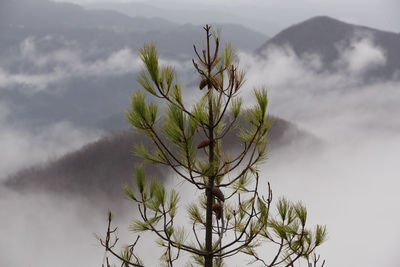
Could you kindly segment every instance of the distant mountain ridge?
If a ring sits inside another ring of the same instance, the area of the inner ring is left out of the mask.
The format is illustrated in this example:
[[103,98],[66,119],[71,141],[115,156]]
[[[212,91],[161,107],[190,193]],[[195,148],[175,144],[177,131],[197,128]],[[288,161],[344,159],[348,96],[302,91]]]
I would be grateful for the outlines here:
[[115,10],[124,14],[131,16],[157,17],[164,18],[168,20],[179,24],[184,23],[188,23],[200,25],[202,24],[209,23],[227,24],[232,23],[246,25],[246,27],[268,35],[272,32],[276,32],[281,27],[266,16],[262,17],[258,16],[254,16],[248,17],[242,14],[235,14],[231,9],[216,5],[211,8],[204,3],[199,3],[199,5],[194,5],[190,6],[186,5],[172,5],[161,7],[152,2],[126,1],[103,1],[99,2],[94,2],[86,4],[85,7],[92,9],[96,9]]
[[[144,135],[135,134],[130,130],[126,130],[115,133],[88,145],[76,151],[66,154],[59,159],[23,170],[8,178],[6,182],[7,186],[21,192],[46,192],[60,194],[73,194],[90,200],[112,198],[116,201],[124,196],[121,191],[122,184],[132,182],[133,167],[135,163],[139,163],[143,160],[133,153],[133,145],[143,143],[150,148],[152,144]],[[276,117],[272,117],[272,127],[269,133],[269,151],[274,151],[285,147],[304,146],[315,148],[320,144],[320,140],[305,131],[298,129],[296,125]],[[155,164],[148,168],[148,174],[157,176],[160,180],[165,181],[171,173],[169,169]],[[240,147],[237,141],[236,133],[229,133],[224,141],[223,146],[230,151],[236,151]]]
[[59,2],[53,2],[45,0],[2,0],[0,15],[0,21],[4,27],[6,25],[20,28],[23,27],[41,29],[70,29],[74,28],[95,29],[101,29],[113,31],[125,31],[129,32],[155,30],[165,29],[176,26],[176,24],[161,18],[130,17],[118,12],[110,10],[88,10],[76,4]]
[[336,19],[325,16],[318,16],[292,26],[285,29],[269,40],[256,50],[257,54],[261,54],[269,48],[273,46],[279,46],[277,47],[287,46],[291,47],[296,54],[300,57],[307,54],[316,54],[320,56],[325,67],[331,68],[340,55],[340,47],[351,49],[352,43],[365,39],[369,39],[377,47],[384,51],[386,59],[385,65],[367,74],[375,77],[387,79],[392,77],[396,72],[400,70],[400,34],[384,31],[362,26],[346,23]]
[[[70,35],[72,31],[82,30],[84,33],[93,35],[94,39],[98,38],[97,31],[101,31],[117,43],[121,42],[121,38],[128,46],[140,44],[153,40],[157,42],[161,48],[173,44],[178,47],[175,53],[175,47],[168,47],[176,55],[178,51],[187,51],[191,49],[193,41],[198,39],[201,27],[189,24],[184,25],[175,23],[162,18],[156,17],[151,18],[138,16],[132,17],[113,10],[90,10],[76,4],[57,2],[53,2],[46,0],[2,0],[0,12],[0,32],[7,30],[9,34],[12,29],[18,32],[24,32],[28,33],[31,29],[31,35],[47,32],[49,34],[53,33],[66,34],[66,38]],[[218,25],[224,28],[224,40],[228,40],[234,44],[237,48],[247,50],[253,50],[268,38],[266,35],[237,24]],[[183,45],[190,40],[191,43],[188,48],[182,49]]]

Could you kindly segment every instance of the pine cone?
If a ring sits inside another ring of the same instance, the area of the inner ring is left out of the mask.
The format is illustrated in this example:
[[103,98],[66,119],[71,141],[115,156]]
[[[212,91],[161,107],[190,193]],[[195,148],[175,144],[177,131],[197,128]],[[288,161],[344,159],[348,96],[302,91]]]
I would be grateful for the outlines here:
[[204,140],[200,142],[197,148],[200,149],[205,147],[209,145],[210,144],[210,140],[208,139],[204,139]]
[[223,211],[222,208],[221,204],[217,203],[216,203],[212,206],[212,210],[215,214],[217,220],[220,220],[222,216]]
[[225,201],[225,198],[223,192],[217,187],[213,187],[211,190],[212,194],[219,200],[223,202]]
[[207,79],[203,79],[200,83],[199,87],[201,91],[208,83]]

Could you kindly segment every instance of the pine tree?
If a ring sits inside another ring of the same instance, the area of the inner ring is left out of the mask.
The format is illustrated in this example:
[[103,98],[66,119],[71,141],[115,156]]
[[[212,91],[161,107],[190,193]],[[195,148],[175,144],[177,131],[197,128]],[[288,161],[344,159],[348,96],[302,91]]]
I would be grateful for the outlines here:
[[[259,166],[266,159],[268,131],[272,124],[267,112],[267,93],[265,88],[254,89],[255,105],[248,109],[242,108],[242,100],[238,95],[245,81],[245,72],[239,69],[235,52],[228,43],[220,50],[220,34],[207,25],[203,28],[206,34],[206,42],[201,52],[194,46],[196,57],[193,64],[200,77],[199,90],[203,90],[203,96],[189,109],[184,103],[181,87],[171,66],[159,66],[158,55],[154,44],[145,44],[139,53],[145,67],[138,78],[139,84],[152,96],[166,103],[166,112],[161,116],[155,103],[146,101],[145,95],[139,90],[133,93],[127,117],[134,128],[148,137],[154,145],[153,149],[137,144],[136,151],[147,163],[164,165],[172,169],[179,179],[188,183],[201,195],[199,201],[186,206],[190,220],[186,227],[177,225],[176,218],[180,196],[176,190],[167,191],[162,183],[155,179],[149,182],[143,164],[136,166],[135,174],[136,190],[126,185],[122,188],[128,197],[138,204],[140,217],[131,224],[130,230],[137,232],[149,231],[154,233],[164,251],[159,260],[166,266],[183,266],[179,261],[183,254],[189,254],[191,259],[187,266],[224,266],[224,259],[242,253],[248,256],[250,262],[268,266],[294,266],[295,262],[305,261],[310,266],[317,266],[319,259],[314,250],[326,239],[326,226],[316,225],[312,230],[306,227],[307,210],[301,202],[291,202],[284,198],[277,200],[276,211],[271,207],[272,192],[268,182],[264,197],[260,188],[261,181]],[[120,254],[114,252],[118,240],[111,226],[113,216],[109,213],[106,237],[100,240],[106,251],[120,260],[123,266],[146,266],[134,251],[139,237]],[[236,132],[237,142],[241,144],[240,151],[229,149],[230,144],[225,141],[231,131]],[[263,243],[269,243],[268,250],[264,253]],[[271,246],[277,247],[270,251]]]

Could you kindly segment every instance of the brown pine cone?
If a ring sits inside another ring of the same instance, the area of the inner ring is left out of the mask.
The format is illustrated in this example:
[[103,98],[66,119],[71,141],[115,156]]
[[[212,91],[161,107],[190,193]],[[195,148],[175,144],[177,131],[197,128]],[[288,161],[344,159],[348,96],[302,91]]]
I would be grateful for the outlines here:
[[199,87],[201,91],[208,83],[207,79],[203,79],[200,83]]
[[204,140],[200,142],[197,148],[200,149],[205,147],[209,145],[210,144],[210,140],[208,139],[204,139]]
[[214,186],[211,190],[213,195],[219,200],[223,202],[225,201],[225,198],[223,193],[219,188]]
[[221,204],[220,203],[216,203],[212,206],[212,210],[215,214],[217,220],[220,220],[222,216],[223,211],[222,208]]

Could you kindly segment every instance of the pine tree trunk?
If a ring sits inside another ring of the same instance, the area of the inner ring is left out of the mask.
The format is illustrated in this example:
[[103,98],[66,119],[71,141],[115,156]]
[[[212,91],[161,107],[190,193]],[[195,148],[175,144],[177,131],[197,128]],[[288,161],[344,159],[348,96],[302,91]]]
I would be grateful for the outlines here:
[[213,134],[213,120],[212,103],[212,99],[211,97],[212,93],[211,88],[209,96],[209,120],[210,124],[209,131],[210,142],[209,149],[209,163],[212,169],[211,174],[208,178],[208,185],[206,189],[207,202],[206,221],[206,241],[205,239],[206,247],[206,251],[208,255],[205,258],[205,267],[213,267],[212,262],[213,256],[211,255],[212,249],[212,215],[213,195],[211,190],[214,185],[214,173],[213,175],[214,170],[213,166],[214,158],[214,150],[215,142]]
[[[206,257],[205,258],[205,267],[212,267],[213,256],[211,255],[212,249],[212,206],[213,198],[210,187],[206,189],[207,195],[207,203],[206,224],[206,252],[208,253]],[[211,182],[210,185],[211,187]]]
[[[210,144],[209,145],[209,165],[212,169],[208,178],[208,184],[206,190],[207,201],[206,220],[206,234],[205,239],[206,251],[207,255],[205,257],[205,267],[212,267],[213,265],[212,244],[212,213],[213,197],[211,189],[214,185],[214,149],[215,145],[214,134],[214,122],[212,104],[212,99],[213,89],[210,83],[208,83],[208,90],[209,126],[208,128]],[[208,77],[212,76],[211,75],[210,46],[209,41],[210,37],[208,25],[206,26],[207,38],[207,45],[208,67]]]

